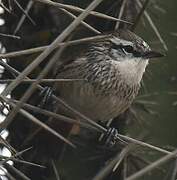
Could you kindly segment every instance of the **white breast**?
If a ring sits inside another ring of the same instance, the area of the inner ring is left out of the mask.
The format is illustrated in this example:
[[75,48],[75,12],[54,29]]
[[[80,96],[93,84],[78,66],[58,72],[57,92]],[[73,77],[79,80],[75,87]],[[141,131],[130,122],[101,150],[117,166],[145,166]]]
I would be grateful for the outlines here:
[[139,84],[142,78],[143,74],[145,71],[145,69],[148,64],[148,60],[142,60],[137,58],[137,59],[119,61],[115,61],[111,62],[114,63],[117,67],[122,77],[123,78],[124,78],[127,83],[128,84],[130,85]]

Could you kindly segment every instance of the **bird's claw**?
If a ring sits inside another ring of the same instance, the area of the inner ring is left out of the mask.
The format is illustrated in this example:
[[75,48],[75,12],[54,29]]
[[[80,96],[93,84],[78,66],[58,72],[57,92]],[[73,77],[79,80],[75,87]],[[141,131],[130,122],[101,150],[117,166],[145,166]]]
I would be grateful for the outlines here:
[[39,95],[41,98],[42,99],[39,105],[37,105],[41,108],[44,108],[49,109],[47,108],[52,106],[50,106],[52,102],[52,99],[53,91],[51,87],[45,86],[47,87],[44,87],[42,91],[41,91]]
[[116,128],[112,128],[110,126],[107,130],[107,131],[104,135],[103,139],[105,146],[110,147],[112,147],[116,144],[117,140],[118,130]]
[[123,144],[127,144],[127,142],[126,142],[119,137],[119,134],[117,129],[112,127],[109,127],[107,130],[107,132],[101,136],[101,140],[105,146],[110,148],[114,146],[117,142],[122,142]]

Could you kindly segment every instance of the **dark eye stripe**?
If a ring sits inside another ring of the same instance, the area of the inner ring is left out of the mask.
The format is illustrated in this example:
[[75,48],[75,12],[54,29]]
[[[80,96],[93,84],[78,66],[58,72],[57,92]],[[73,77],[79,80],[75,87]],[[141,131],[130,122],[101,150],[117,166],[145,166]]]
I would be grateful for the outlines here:
[[111,48],[116,49],[122,49],[127,52],[129,53],[133,53],[134,49],[132,46],[128,45],[125,46],[121,44],[117,45],[118,44],[112,44]]
[[122,49],[123,49],[128,53],[133,53],[134,52],[134,48],[132,46],[128,45],[127,46],[123,46]]
[[121,49],[122,47],[122,45],[118,45],[113,43],[111,46],[111,48],[116,49]]
[[142,53],[137,51],[134,51],[133,53],[134,57],[142,57]]
[[119,49],[122,50],[122,51],[124,54],[131,53],[136,57],[141,57],[142,56],[141,52],[136,51],[131,45],[127,45],[125,46],[121,44],[118,45],[113,43],[111,47],[111,48],[115,49]]

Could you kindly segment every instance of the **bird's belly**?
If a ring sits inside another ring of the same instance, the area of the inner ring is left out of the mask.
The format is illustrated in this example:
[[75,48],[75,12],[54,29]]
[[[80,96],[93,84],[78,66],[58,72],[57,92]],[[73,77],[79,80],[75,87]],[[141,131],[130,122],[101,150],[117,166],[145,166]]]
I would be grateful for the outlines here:
[[118,96],[110,94],[99,93],[95,93],[93,88],[90,84],[86,83],[84,85],[79,83],[68,83],[66,84],[60,84],[60,95],[67,103],[80,112],[95,121],[106,121],[115,117],[124,111],[128,107],[130,103],[122,99]]

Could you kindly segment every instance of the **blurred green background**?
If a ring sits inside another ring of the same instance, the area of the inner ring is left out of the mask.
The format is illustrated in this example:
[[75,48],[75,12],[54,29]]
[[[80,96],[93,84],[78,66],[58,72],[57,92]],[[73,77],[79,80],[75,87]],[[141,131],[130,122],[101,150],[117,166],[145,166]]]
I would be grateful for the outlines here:
[[[151,106],[151,110],[158,113],[152,116],[147,115],[143,115],[143,119],[147,122],[148,126],[143,127],[148,129],[149,134],[150,142],[157,145],[165,148],[169,148],[172,146],[177,147],[177,106],[174,104],[177,100],[177,0],[159,0],[158,3],[165,11],[159,12],[158,13],[151,11],[151,7],[147,8],[150,15],[156,25],[164,40],[168,47],[168,51],[166,53],[163,47],[158,41],[153,41],[157,38],[151,28],[145,20],[146,25],[144,29],[140,24],[137,31],[151,46],[151,47],[159,50],[165,53],[167,57],[153,61],[151,61],[149,66],[144,77],[144,87],[142,90],[142,94],[146,93],[149,95],[146,99],[150,101],[157,102],[157,105]],[[166,164],[165,167],[169,170],[163,174],[153,171],[153,176],[146,176],[139,179],[149,179],[150,177],[154,179],[170,179],[167,176],[168,172],[173,169],[173,164]],[[131,133],[140,133],[143,129],[136,126],[134,129],[130,129]],[[150,159],[155,160],[158,156],[150,156]]]
[[[161,145],[171,145],[176,147],[177,143],[177,106],[174,106],[174,102],[177,101],[177,1],[173,0],[165,1],[167,0],[159,0],[158,3],[164,8],[165,12],[159,13],[161,12],[155,14],[149,10],[150,15],[153,20],[158,28],[168,47],[168,52],[165,51],[166,57],[155,61],[151,61],[144,79],[145,79],[145,85],[144,90],[149,94],[159,93],[156,95],[151,95],[148,99],[152,101],[157,101],[158,105],[153,106],[153,110],[156,110],[158,114],[152,118],[148,116],[146,117],[146,121],[150,121],[149,125],[150,127],[150,132],[153,138],[153,143]],[[163,46],[157,42],[159,41],[154,41],[154,39],[157,39],[152,30],[147,24],[146,27],[142,29],[142,25],[138,30],[143,38],[148,40],[152,47],[161,51],[164,52]],[[176,96],[174,93],[174,96],[172,92],[176,92]]]

